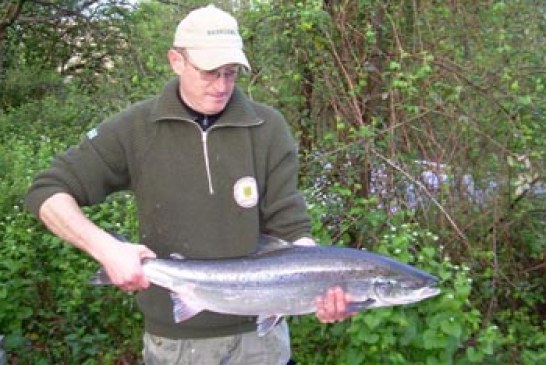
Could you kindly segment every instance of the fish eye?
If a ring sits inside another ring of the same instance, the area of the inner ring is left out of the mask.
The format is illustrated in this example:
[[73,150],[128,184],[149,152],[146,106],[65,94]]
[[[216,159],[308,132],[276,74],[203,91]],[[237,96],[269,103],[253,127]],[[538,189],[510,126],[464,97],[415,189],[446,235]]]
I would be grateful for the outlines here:
[[393,279],[378,279],[374,281],[374,284],[381,287],[390,288],[396,286],[398,283],[399,282]]

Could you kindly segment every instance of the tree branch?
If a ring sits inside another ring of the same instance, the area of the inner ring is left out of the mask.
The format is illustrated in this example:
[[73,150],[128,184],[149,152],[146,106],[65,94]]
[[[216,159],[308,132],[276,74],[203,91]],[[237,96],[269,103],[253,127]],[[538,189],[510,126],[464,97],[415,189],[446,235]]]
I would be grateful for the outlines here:
[[372,147],[370,147],[370,151],[380,159],[399,172],[403,175],[410,181],[417,186],[420,190],[424,192],[427,196],[433,203],[439,209],[462,240],[466,248],[470,251],[470,245],[468,239],[464,233],[460,229],[456,223],[453,219],[440,203],[434,197],[428,190],[424,184],[414,178],[402,168],[393,161],[380,153]]

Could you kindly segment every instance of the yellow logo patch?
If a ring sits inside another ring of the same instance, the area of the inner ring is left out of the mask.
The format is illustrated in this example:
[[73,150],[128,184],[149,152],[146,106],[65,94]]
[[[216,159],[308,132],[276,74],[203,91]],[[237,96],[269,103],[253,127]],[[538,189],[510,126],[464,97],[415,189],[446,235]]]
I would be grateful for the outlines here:
[[250,208],[255,206],[258,202],[258,195],[257,184],[255,178],[250,176],[246,176],[239,179],[234,185],[234,199],[238,205],[244,208]]

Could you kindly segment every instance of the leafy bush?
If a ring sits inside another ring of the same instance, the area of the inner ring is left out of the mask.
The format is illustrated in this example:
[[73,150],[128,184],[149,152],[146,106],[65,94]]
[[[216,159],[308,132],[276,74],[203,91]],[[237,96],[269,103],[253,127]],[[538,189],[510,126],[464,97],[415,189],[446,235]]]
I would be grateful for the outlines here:
[[39,69],[34,65],[27,67],[21,66],[9,72],[5,78],[0,78],[0,86],[3,91],[0,97],[0,109],[14,109],[31,101],[38,100],[48,95],[61,95],[63,89],[62,80],[56,71]]
[[[40,228],[32,217],[16,208],[16,215],[7,217],[2,223],[3,244],[0,250],[4,258],[0,278],[4,284],[2,292],[4,298],[0,303],[0,323],[6,334],[6,348],[11,359],[27,363],[94,363],[90,359],[100,360],[104,349],[114,345],[119,350],[131,337],[128,332],[131,328],[119,327],[120,319],[127,318],[137,318],[129,301],[117,292],[112,291],[106,295],[95,288],[91,288],[87,283],[92,273],[97,269],[96,264],[74,249],[54,237]],[[115,343],[117,337],[122,343]]]
[[[6,115],[0,115],[0,165],[1,169],[0,226],[0,323],[10,361],[37,364],[50,364],[55,363],[78,364],[113,363],[121,358],[131,362],[140,346],[141,317],[131,297],[113,289],[93,288],[87,284],[90,277],[98,268],[94,261],[49,233],[22,208],[22,200],[33,177],[40,170],[48,166],[55,155],[66,149],[68,144],[75,143],[90,122],[85,113],[97,106],[85,106],[83,97],[77,95],[78,103],[73,103],[76,98],[63,101],[49,97],[29,103]],[[135,239],[136,223],[134,202],[130,196],[119,194],[103,205],[86,210],[94,220],[108,229],[129,233]]]

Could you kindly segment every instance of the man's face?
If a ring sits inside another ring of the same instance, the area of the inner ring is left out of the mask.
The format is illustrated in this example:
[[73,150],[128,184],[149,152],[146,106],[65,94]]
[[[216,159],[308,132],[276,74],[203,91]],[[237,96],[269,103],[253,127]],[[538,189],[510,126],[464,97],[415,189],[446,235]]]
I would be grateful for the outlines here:
[[226,106],[233,92],[238,74],[240,66],[232,64],[225,65],[217,69],[209,71],[202,70],[194,65],[187,55],[175,50],[170,50],[168,55],[171,66],[175,72],[180,76],[180,94],[186,104],[198,112],[208,115],[220,113]]

